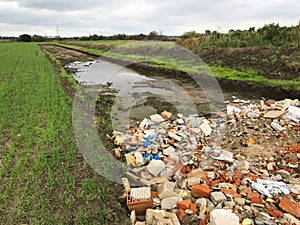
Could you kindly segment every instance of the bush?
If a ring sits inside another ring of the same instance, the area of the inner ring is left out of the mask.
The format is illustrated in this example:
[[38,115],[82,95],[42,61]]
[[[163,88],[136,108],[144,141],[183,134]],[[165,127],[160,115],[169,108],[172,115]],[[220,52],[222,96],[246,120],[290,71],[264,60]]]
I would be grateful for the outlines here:
[[43,42],[47,40],[43,37],[39,35],[33,35],[31,39],[33,42]]
[[31,42],[32,40],[31,36],[27,34],[23,34],[19,36],[17,40],[17,41],[22,42]]

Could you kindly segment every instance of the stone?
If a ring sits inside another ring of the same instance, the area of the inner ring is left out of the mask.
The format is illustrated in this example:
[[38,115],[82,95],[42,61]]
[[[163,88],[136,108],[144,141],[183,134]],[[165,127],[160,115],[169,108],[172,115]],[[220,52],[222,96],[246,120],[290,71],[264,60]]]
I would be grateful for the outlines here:
[[212,192],[210,195],[211,199],[216,206],[217,204],[225,202],[227,199],[225,195],[221,192]]
[[292,186],[290,189],[291,192],[295,194],[300,195],[300,185],[296,184],[297,185]]
[[210,136],[212,132],[212,130],[209,124],[205,122],[200,125],[200,129],[201,129],[205,136]]
[[134,154],[136,165],[136,166],[140,166],[144,165],[144,161],[143,156],[140,152],[135,152]]
[[147,167],[147,168],[149,172],[150,173],[155,176],[158,176],[159,173],[164,170],[166,166],[164,162],[160,160],[151,160]]
[[207,174],[207,178],[211,180],[214,180],[216,176],[216,174],[214,172],[210,171],[208,171]]
[[175,193],[177,193],[180,197],[185,198],[191,198],[192,196],[191,197],[191,192],[187,190],[179,189],[175,189]]
[[169,197],[171,198],[166,198],[162,200],[161,204],[161,208],[164,209],[171,209],[176,207],[176,203],[184,200],[180,197]]
[[267,106],[269,106],[274,105],[276,101],[271,99],[270,99],[265,102]]
[[246,204],[246,199],[242,198],[234,198],[234,200],[238,205],[243,206]]
[[226,224],[235,225],[239,225],[239,217],[235,214],[230,212],[230,211],[222,209],[214,209],[210,214],[210,221],[211,225],[222,225]]
[[280,132],[285,130],[287,129],[283,127],[279,124],[275,122],[272,122],[270,126],[275,130],[277,131],[281,131]]
[[284,218],[289,221],[290,224],[300,225],[300,220],[297,219],[297,218],[290,214],[286,213],[284,213],[283,215],[283,219]]
[[279,174],[283,177],[285,178],[290,176],[291,174],[287,171],[283,169],[279,170],[278,169],[275,173],[275,174]]
[[158,124],[159,123],[166,121],[165,120],[161,115],[157,114],[153,115],[150,116],[150,120]]
[[141,222],[139,221],[134,224],[136,225],[146,225],[146,222]]
[[127,166],[131,166],[132,164],[132,166],[136,166],[136,162],[135,157],[131,154],[129,153],[124,155],[126,160]]
[[286,113],[286,111],[268,111],[264,116],[265,118],[269,118],[274,119],[279,117]]
[[164,188],[161,192],[160,191],[158,195],[159,197],[159,198],[163,200],[164,199],[172,197],[179,197],[179,195],[173,191],[172,191],[168,189]]
[[146,224],[149,225],[155,224],[158,225],[167,225],[165,224],[172,225],[180,225],[180,223],[176,215],[177,214],[167,212],[164,210],[158,210],[148,209],[146,212]]
[[132,212],[131,210],[130,219],[132,224],[136,224],[135,223],[137,219],[136,216],[136,212],[134,209]]
[[188,179],[188,186],[191,187],[191,186],[200,184],[201,180],[200,178],[196,177],[192,177]]
[[164,119],[168,120],[172,117],[172,113],[164,110],[161,114],[161,115]]
[[254,225],[254,221],[252,219],[246,218],[242,221],[242,225]]
[[290,214],[294,216],[298,219],[300,219],[300,205],[295,203],[289,199],[285,197],[283,197],[280,202],[279,205],[279,207]]
[[152,178],[152,175],[151,177],[150,173],[144,171],[142,172],[141,173],[141,177],[144,179],[148,180]]
[[175,154],[175,149],[171,146],[167,147],[169,148],[163,149],[163,154],[169,156],[173,154],[174,152]]
[[235,202],[233,201],[227,201],[223,203],[225,207],[229,207],[227,208],[231,209],[235,207]]

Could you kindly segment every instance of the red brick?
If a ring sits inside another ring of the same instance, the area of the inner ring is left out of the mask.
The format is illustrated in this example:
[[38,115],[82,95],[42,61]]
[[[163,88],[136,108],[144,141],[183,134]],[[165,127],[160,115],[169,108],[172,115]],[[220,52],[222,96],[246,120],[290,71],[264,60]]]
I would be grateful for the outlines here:
[[204,220],[200,220],[199,225],[206,225],[206,222]]
[[210,196],[210,194],[212,191],[213,190],[203,185],[193,185],[192,188],[192,196],[197,198],[198,197],[202,197],[209,198]]
[[176,208],[179,209],[185,210],[190,208],[192,202],[191,199],[186,199],[188,200],[184,200],[176,203]]
[[185,166],[184,165],[181,169],[182,174],[187,174],[192,171],[191,169]]
[[184,218],[186,214],[185,214],[184,210],[180,209],[179,208],[178,218],[181,222]]
[[293,215],[299,219],[300,219],[300,205],[293,202],[289,199],[285,197],[283,197],[279,204],[279,207],[285,211]]
[[234,176],[233,175],[233,180],[240,179],[244,176],[244,174],[240,172],[237,170],[236,169]]
[[158,192],[152,191],[151,190],[151,194],[152,198],[157,198],[158,196]]
[[203,177],[202,179],[209,187],[211,184],[211,180],[206,177]]
[[196,215],[197,211],[197,205],[193,203],[191,203],[190,207],[190,211],[191,209]]
[[211,185],[212,187],[215,186],[221,182],[221,181],[222,180],[219,179],[211,181]]
[[249,200],[253,203],[255,203],[260,204],[261,200],[261,195],[257,193],[248,193],[247,196],[248,200]]
[[235,198],[241,198],[242,197],[241,194],[239,194],[233,190],[232,189],[228,190],[224,189],[221,189],[221,193],[222,192],[226,195],[227,194],[231,195]]
[[277,209],[265,209],[267,208],[263,209],[269,214],[274,217],[282,217],[283,216],[283,212]]
[[243,189],[239,192],[242,194],[243,194],[243,193],[248,195],[249,193],[253,193],[252,192],[251,188],[248,187]]
[[248,173],[247,176],[247,178],[251,179],[252,181],[257,182],[257,178],[259,178],[259,177],[251,173]]

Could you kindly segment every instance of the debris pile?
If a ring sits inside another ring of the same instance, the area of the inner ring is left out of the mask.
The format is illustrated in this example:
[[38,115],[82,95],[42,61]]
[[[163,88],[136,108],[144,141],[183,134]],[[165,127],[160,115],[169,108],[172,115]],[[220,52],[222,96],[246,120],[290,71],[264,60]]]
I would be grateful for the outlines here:
[[[167,111],[146,118],[136,127],[131,128],[126,134],[119,132],[114,132],[114,140],[120,147],[115,150],[115,157],[126,162],[129,167],[128,177],[123,179],[126,188],[127,202],[133,224],[141,225],[160,224],[198,224],[202,225],[237,224],[249,225],[254,224],[300,224],[300,130],[300,109],[298,100],[268,101],[262,101],[255,103],[234,98],[234,102],[227,102],[224,111],[205,117],[195,115],[185,116],[179,113],[176,117]],[[128,179],[134,184],[130,185]]]

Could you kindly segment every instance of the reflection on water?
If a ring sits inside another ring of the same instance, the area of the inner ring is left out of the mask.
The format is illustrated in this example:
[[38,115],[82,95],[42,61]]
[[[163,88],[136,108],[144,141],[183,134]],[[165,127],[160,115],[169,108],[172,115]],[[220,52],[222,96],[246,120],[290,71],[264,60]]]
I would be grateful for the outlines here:
[[[121,128],[118,130],[124,130],[125,127],[132,122],[127,120],[140,120],[163,109],[170,110],[170,105],[172,105],[177,111],[186,115],[210,113],[210,109],[206,95],[214,96],[214,90],[206,90],[204,95],[200,87],[196,88],[184,88],[172,79],[168,79],[160,77],[147,77],[125,67],[107,61],[99,60],[100,61],[84,62],[75,62],[68,65],[67,67],[75,71],[74,74],[74,78],[81,84],[90,86],[109,83],[111,87],[118,90],[112,109],[112,120],[115,128]],[[147,105],[147,101],[150,97],[158,100],[156,101],[151,101],[152,106]]]

